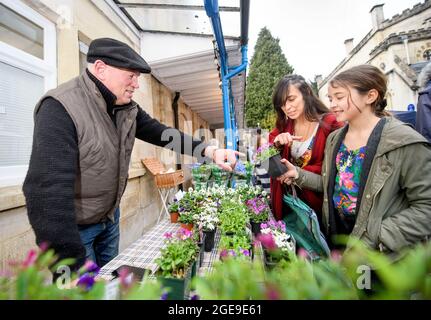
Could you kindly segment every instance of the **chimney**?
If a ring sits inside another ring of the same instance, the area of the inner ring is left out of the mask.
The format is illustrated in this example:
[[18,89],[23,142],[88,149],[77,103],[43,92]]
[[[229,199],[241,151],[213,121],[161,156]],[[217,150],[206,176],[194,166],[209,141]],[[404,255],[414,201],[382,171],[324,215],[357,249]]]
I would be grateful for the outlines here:
[[375,31],[381,28],[382,24],[384,20],[384,16],[383,9],[384,4],[380,4],[373,6],[370,11],[372,20],[373,31],[374,30]]
[[320,87],[321,83],[323,82],[323,78],[322,75],[315,75],[315,81],[318,87]]
[[349,55],[351,51],[352,51],[354,47],[353,44],[353,40],[355,39],[351,38],[350,39],[346,39],[344,42],[345,47],[346,51],[346,55]]

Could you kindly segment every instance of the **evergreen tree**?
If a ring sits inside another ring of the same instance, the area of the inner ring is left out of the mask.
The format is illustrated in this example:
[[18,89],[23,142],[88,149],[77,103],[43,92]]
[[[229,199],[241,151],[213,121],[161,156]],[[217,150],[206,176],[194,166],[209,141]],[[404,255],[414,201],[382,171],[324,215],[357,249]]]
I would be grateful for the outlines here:
[[259,122],[263,129],[274,129],[276,116],[272,103],[272,97],[274,88],[277,83],[284,75],[292,73],[294,69],[289,64],[281,49],[278,38],[274,38],[265,26],[260,32],[255,47],[253,56],[251,60],[249,72],[247,79],[246,98],[246,123],[248,127],[256,127]]

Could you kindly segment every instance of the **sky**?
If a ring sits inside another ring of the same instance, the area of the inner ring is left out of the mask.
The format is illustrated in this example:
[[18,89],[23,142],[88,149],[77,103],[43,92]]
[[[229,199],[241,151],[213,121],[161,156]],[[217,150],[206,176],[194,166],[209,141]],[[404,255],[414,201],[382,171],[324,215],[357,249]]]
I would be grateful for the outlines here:
[[424,0],[296,0],[251,0],[250,5],[249,44],[249,60],[252,56],[259,31],[265,26],[269,29],[273,37],[280,38],[280,45],[288,61],[294,68],[296,73],[303,75],[307,80],[314,80],[315,75],[320,74],[325,77],[339,64],[346,55],[344,40],[354,38],[355,47],[372,28],[371,16],[369,12],[374,5],[384,3],[384,19],[390,18],[396,14],[400,14],[405,9],[413,7],[417,3],[423,3]]

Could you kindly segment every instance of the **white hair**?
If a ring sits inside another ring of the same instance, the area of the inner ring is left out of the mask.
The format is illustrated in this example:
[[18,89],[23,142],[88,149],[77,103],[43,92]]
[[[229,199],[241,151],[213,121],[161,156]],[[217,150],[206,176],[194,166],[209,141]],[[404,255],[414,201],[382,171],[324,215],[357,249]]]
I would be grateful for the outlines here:
[[94,63],[92,63],[88,62],[87,65],[88,70],[93,71],[94,69]]
[[418,77],[417,83],[420,88],[425,88],[427,84],[431,79],[431,62],[429,62],[421,71]]

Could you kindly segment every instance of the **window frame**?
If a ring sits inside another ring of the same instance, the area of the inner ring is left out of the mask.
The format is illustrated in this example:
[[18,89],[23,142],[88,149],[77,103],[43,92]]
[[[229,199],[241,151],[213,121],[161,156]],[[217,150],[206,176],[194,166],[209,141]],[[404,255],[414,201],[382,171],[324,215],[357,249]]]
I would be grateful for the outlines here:
[[[2,0],[1,4],[37,25],[43,29],[44,37],[44,59],[38,58],[13,46],[0,41],[0,61],[13,67],[15,67],[34,74],[43,77],[44,81],[44,90],[45,92],[57,86],[57,49],[56,28],[55,24],[31,8],[20,1],[6,0]],[[19,165],[17,166],[6,166],[0,167],[0,188],[22,184],[28,169],[28,165]]]

